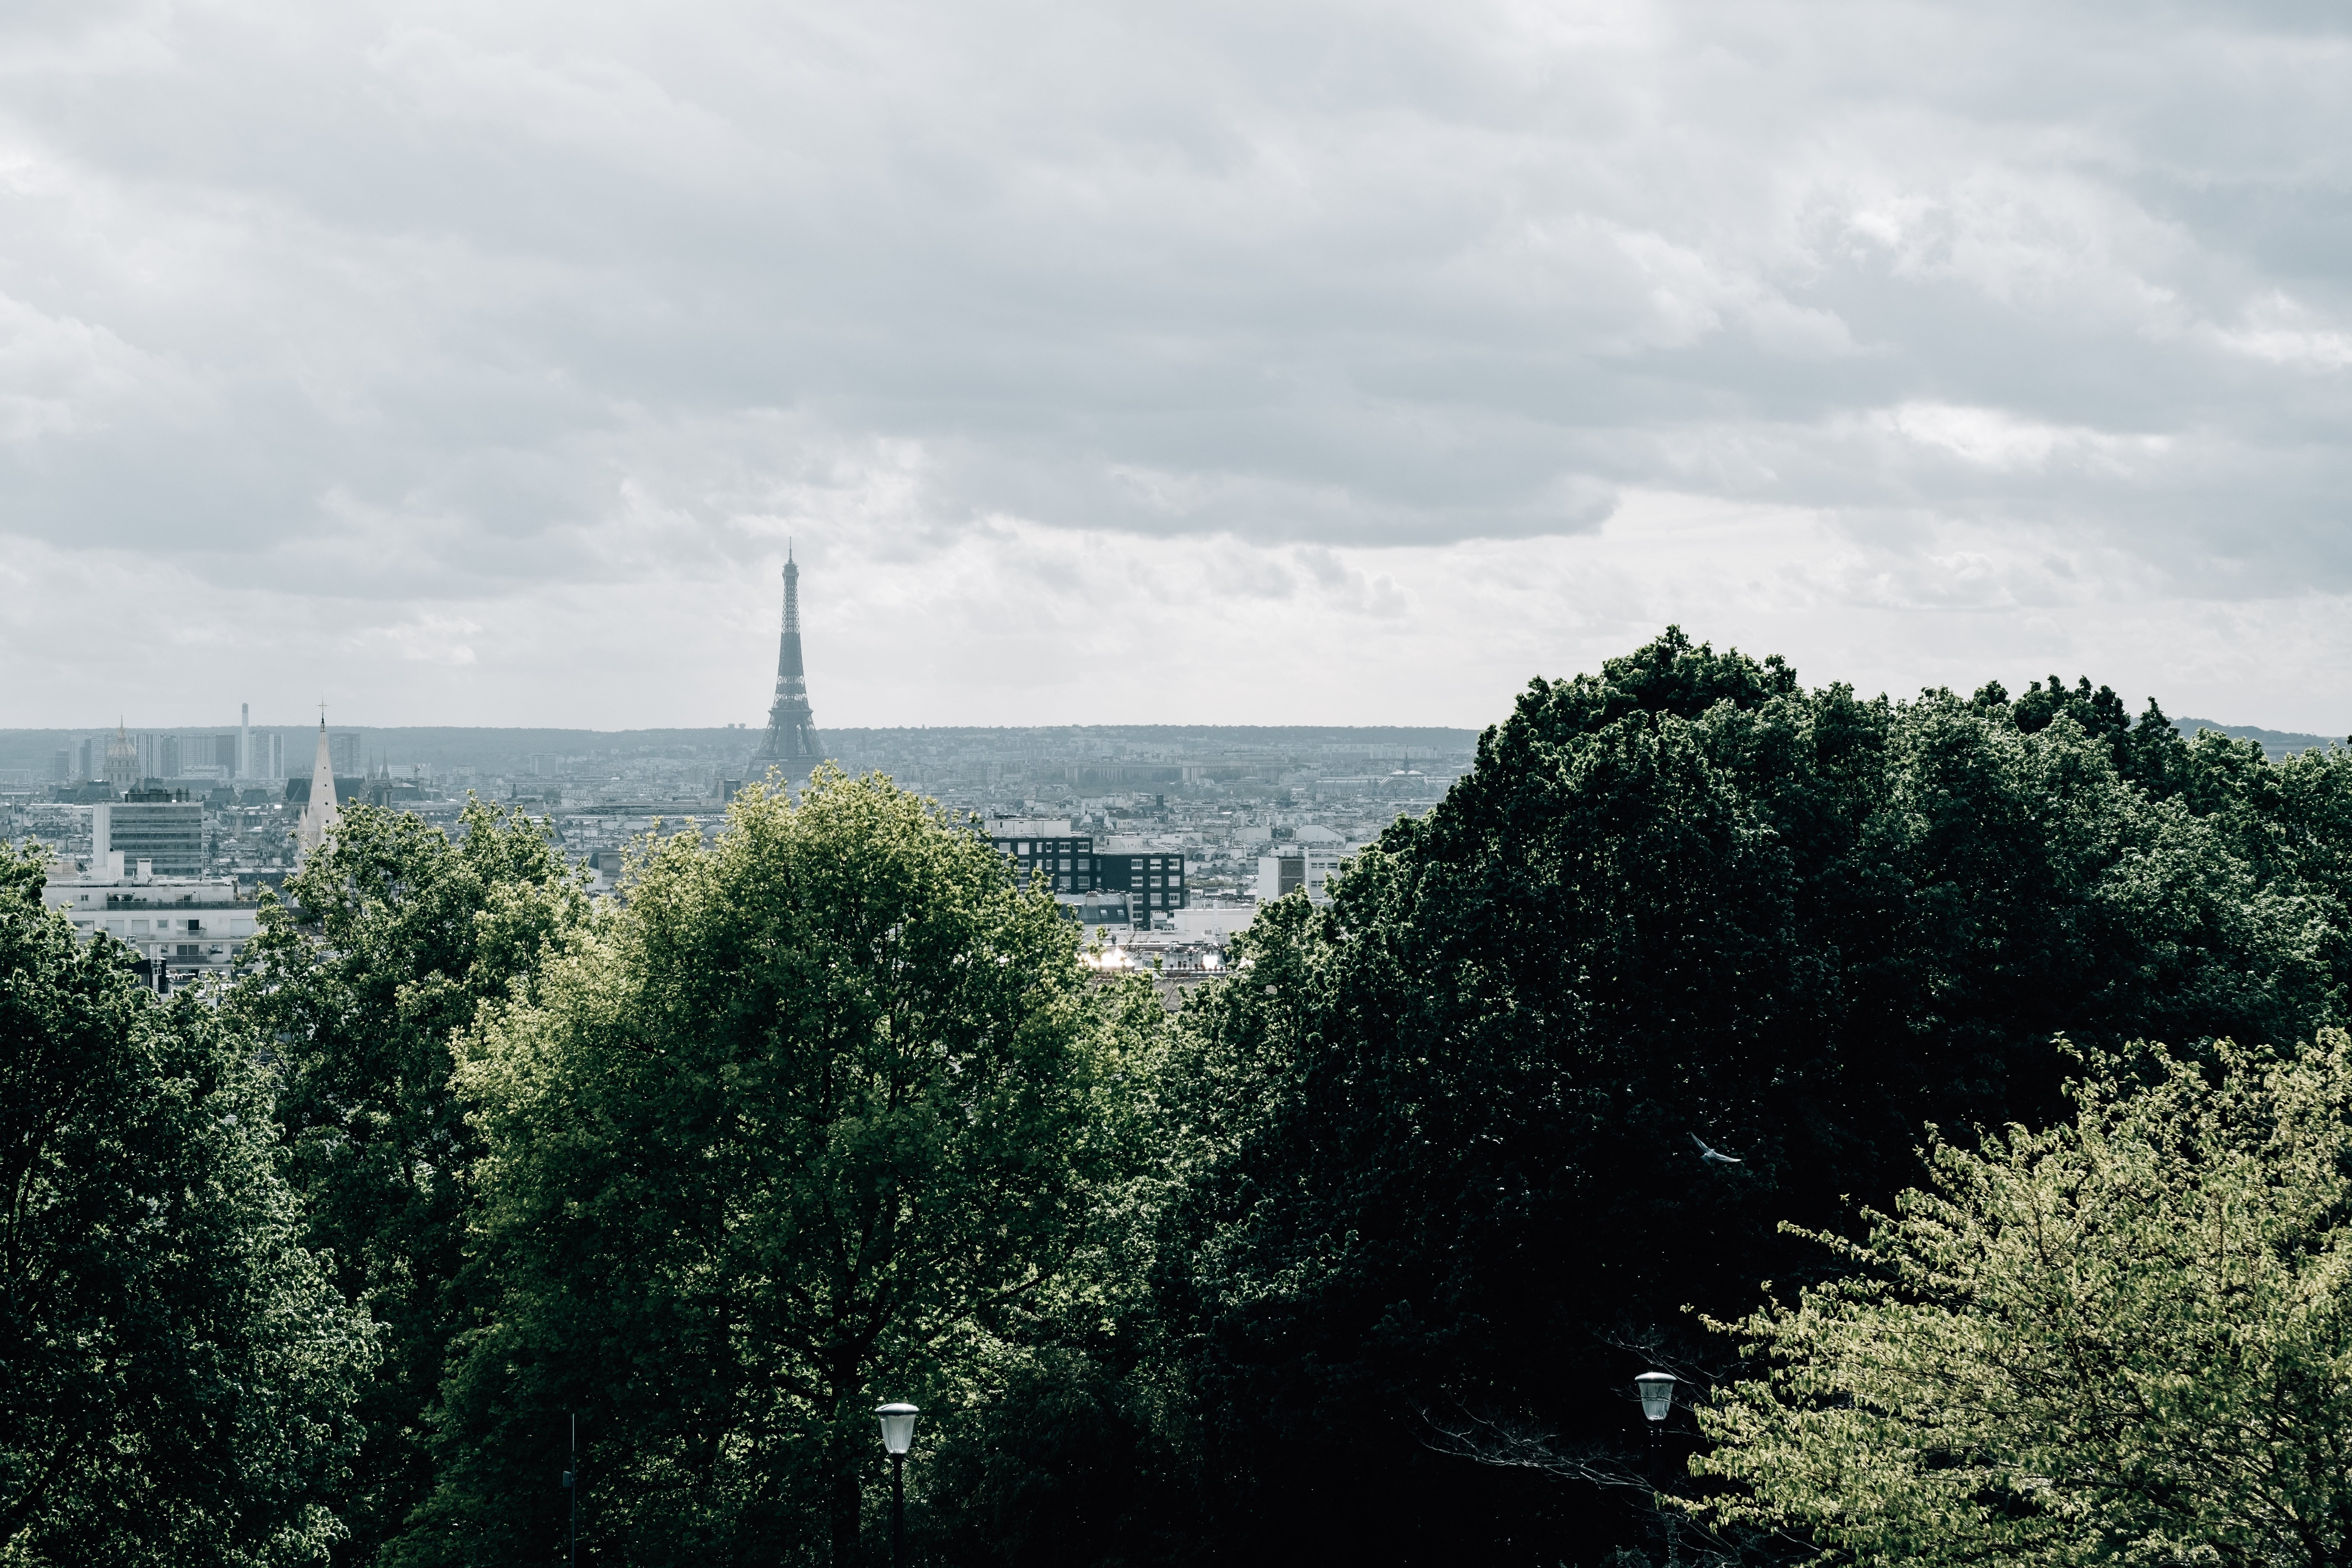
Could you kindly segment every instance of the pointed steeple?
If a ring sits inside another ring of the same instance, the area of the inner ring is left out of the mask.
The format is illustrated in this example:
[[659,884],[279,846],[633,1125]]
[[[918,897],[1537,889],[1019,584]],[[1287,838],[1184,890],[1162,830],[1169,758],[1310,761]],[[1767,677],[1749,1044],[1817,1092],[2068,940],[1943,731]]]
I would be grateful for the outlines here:
[[328,839],[340,819],[330,742],[325,721],[325,706],[323,702],[309,802],[303,811],[299,832],[299,843],[304,850],[316,849]]

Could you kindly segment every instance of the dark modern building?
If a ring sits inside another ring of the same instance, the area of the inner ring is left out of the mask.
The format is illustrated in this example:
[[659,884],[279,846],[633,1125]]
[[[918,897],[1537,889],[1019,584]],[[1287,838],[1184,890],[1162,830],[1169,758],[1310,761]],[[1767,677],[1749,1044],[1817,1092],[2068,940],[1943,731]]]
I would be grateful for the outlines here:
[[1013,863],[1024,887],[1033,875],[1044,874],[1051,879],[1052,889],[1058,894],[1090,892],[1095,887],[1092,840],[1088,836],[1055,837],[992,837],[994,847]]
[[1094,887],[1097,892],[1124,892],[1138,910],[1158,916],[1187,906],[1184,857],[1180,853],[1107,853],[1092,857]]
[[1055,895],[1090,896],[1088,902],[1099,903],[1113,896],[1123,897],[1138,913],[1156,916],[1187,907],[1184,857],[1179,852],[1095,852],[1092,837],[992,837],[992,845],[1013,864],[1024,886],[1033,876],[1046,876]]

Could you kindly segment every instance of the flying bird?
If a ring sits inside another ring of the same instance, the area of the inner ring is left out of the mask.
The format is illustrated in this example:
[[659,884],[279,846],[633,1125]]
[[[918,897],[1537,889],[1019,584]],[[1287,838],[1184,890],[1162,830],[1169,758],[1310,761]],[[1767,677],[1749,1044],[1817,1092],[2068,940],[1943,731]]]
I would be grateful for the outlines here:
[[1717,1163],[1728,1164],[1735,1164],[1744,1163],[1740,1158],[1724,1154],[1715,1150],[1693,1133],[1692,1140],[1701,1153],[1703,1163]]

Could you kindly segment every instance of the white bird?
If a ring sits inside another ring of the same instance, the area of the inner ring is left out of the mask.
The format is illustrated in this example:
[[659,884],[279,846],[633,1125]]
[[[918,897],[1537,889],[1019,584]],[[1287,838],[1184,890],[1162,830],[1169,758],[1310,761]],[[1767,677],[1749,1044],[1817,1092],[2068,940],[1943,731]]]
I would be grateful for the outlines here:
[[1694,1133],[1692,1139],[1701,1153],[1703,1163],[1718,1163],[1731,1164],[1744,1163],[1739,1157],[1728,1156],[1715,1150]]

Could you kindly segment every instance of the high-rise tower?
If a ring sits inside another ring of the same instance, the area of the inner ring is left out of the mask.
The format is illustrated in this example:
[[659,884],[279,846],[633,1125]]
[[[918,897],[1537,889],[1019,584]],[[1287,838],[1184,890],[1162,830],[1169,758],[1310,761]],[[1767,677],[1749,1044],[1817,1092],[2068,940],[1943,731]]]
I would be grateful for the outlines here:
[[804,772],[823,758],[806,691],[797,599],[798,570],[788,543],[788,558],[783,569],[783,609],[777,679],[766,735],[751,760],[755,767],[772,765],[791,773]]

